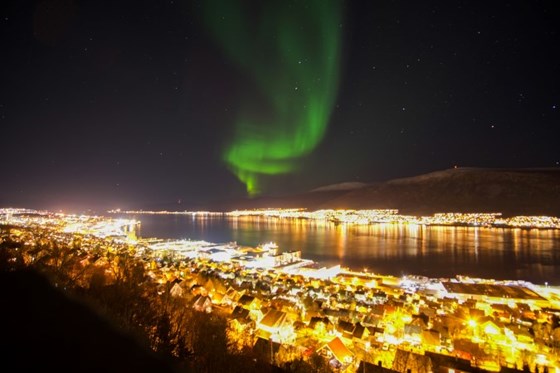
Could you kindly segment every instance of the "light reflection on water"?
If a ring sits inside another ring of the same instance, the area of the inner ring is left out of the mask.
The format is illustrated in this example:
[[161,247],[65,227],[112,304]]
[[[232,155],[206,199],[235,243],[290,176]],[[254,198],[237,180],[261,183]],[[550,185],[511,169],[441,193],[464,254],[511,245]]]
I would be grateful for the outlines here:
[[530,230],[497,228],[445,227],[410,225],[379,224],[367,226],[348,226],[316,221],[267,219],[260,217],[227,218],[221,217],[197,217],[174,215],[139,215],[134,217],[142,221],[140,236],[147,237],[202,239],[218,243],[234,241],[240,244],[254,246],[271,241],[276,242],[282,250],[302,250],[302,256],[327,265],[340,264],[359,270],[365,268],[373,272],[392,275],[413,274],[435,277],[450,277],[460,274],[486,278],[527,280],[536,283],[560,284],[560,230]]

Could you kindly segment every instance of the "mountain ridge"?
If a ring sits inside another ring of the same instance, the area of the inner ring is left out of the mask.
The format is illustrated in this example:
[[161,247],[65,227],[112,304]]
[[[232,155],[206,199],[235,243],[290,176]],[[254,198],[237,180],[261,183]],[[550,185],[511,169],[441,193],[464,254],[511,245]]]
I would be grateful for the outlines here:
[[361,187],[357,183],[347,182],[320,187],[304,193],[277,197],[265,196],[230,202],[227,207],[231,209],[264,208],[268,207],[289,208],[325,209],[329,208],[344,209],[398,209],[402,214],[429,215],[439,212],[499,212],[505,216],[524,215],[545,215],[560,216],[560,168],[494,168],[458,167],[407,177],[397,178],[379,182],[365,183]]

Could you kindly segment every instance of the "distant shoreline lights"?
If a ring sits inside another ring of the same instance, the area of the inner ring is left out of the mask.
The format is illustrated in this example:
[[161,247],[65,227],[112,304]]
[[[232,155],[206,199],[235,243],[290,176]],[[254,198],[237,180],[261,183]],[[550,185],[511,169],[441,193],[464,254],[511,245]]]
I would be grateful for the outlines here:
[[189,215],[195,217],[203,217],[222,216],[235,218],[252,217],[259,217],[275,219],[302,219],[333,222],[337,224],[364,225],[385,223],[394,224],[405,224],[431,226],[458,226],[481,227],[517,228],[528,229],[560,229],[560,218],[549,216],[517,216],[506,218],[500,212],[490,213],[462,213],[456,212],[438,213],[428,216],[400,215],[397,209],[374,209],[370,210],[330,209],[311,211],[302,208],[280,209],[269,208],[265,209],[235,210],[228,212],[194,211],[156,211],[134,210],[123,210],[117,209],[108,211],[109,214],[137,214],[160,215]]

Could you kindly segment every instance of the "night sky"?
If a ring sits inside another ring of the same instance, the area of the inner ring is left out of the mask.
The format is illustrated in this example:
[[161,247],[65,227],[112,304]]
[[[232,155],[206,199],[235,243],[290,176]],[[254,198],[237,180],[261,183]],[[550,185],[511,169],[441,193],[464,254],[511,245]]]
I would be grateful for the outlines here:
[[245,197],[249,194],[292,194],[343,181],[380,181],[459,166],[484,167],[560,167],[560,13],[554,1],[347,1],[343,2],[313,1],[91,1],[49,0],[41,1],[2,1],[0,15],[1,74],[0,95],[1,163],[0,206],[59,209],[166,208],[183,209],[225,199]]

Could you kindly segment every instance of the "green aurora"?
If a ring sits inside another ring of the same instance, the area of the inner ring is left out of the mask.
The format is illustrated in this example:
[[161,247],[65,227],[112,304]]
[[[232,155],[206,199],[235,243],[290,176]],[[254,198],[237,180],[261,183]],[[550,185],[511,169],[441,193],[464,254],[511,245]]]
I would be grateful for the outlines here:
[[252,3],[252,8],[241,2],[222,0],[204,0],[205,22],[225,53],[236,65],[248,81],[246,91],[241,94],[233,138],[223,152],[223,159],[235,174],[246,186],[249,195],[253,196],[261,192],[263,176],[283,174],[296,170],[300,159],[311,152],[323,138],[335,100],[338,86],[341,36],[341,3],[335,0],[291,1],[261,1]]

